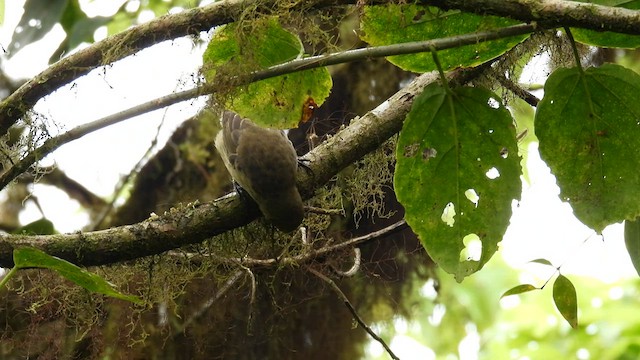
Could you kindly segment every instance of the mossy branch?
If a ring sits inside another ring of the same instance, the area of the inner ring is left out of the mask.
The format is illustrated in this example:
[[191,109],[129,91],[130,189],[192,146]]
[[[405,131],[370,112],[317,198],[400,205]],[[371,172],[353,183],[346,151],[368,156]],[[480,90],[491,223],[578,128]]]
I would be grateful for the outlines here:
[[[185,245],[197,243],[214,236],[249,223],[260,215],[255,204],[234,193],[206,204],[191,204],[148,219],[139,223],[92,232],[38,236],[10,235],[0,236],[0,267],[13,267],[12,253],[14,249],[23,246],[32,246],[81,266],[110,264],[162,253]],[[324,185],[338,172],[356,160],[379,147],[384,141],[399,131],[415,97],[427,85],[438,79],[437,74],[429,73],[419,77],[375,109],[360,118],[353,119],[350,125],[327,141],[305,155],[311,172],[301,169],[298,174],[298,186],[304,198],[309,199],[317,188]],[[451,73],[449,82],[465,82],[478,74],[477,70],[459,70]]]
[[572,27],[589,29],[597,31],[609,31],[627,34],[640,35],[640,11],[627,9],[619,7],[613,7],[583,2],[559,0],[433,0],[423,0],[422,3],[446,9],[455,9],[482,15],[495,15],[507,17],[526,22],[536,22],[545,27]]

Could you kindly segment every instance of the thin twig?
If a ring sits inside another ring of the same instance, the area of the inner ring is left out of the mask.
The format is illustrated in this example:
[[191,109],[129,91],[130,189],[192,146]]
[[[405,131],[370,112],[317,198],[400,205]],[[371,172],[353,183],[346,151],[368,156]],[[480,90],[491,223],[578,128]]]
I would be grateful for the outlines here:
[[514,82],[510,79],[506,78],[506,76],[500,74],[495,76],[495,77],[501,85],[510,91],[533,107],[537,107],[537,106],[540,101],[540,99]]
[[384,348],[392,359],[400,360],[399,357],[393,353],[393,352],[383,339],[378,336],[363,320],[352,305],[347,297],[337,285],[334,281],[320,272],[310,267],[309,266],[308,270],[322,280],[326,282],[344,303],[353,316],[361,327],[375,340],[379,342]]
[[107,205],[103,207],[98,215],[95,219],[86,229],[89,230],[94,230],[98,228],[112,211],[115,207],[115,204],[118,200],[126,187],[131,181],[135,177],[151,155],[158,143],[158,139],[163,125],[164,125],[169,108],[165,108],[165,111],[161,120],[157,127],[155,135],[145,153],[139,158],[138,162],[134,165],[129,173],[117,184],[113,194],[112,199]]
[[406,222],[404,219],[382,229],[339,243],[322,247],[315,250],[310,250],[299,255],[266,259],[244,258],[229,258],[216,255],[211,255],[179,252],[173,251],[168,253],[171,255],[185,257],[190,260],[194,260],[200,257],[206,257],[222,264],[241,264],[248,267],[269,267],[279,265],[299,265],[313,260],[331,253],[341,251],[347,248],[363,244],[389,234],[397,230],[406,226]]
[[242,265],[243,264],[237,264],[249,275],[251,284],[250,292],[249,305],[249,313],[247,322],[248,326],[248,333],[251,333],[251,327],[253,315],[253,308],[255,303],[256,289],[256,279],[254,273],[249,268]]
[[326,209],[310,206],[305,206],[304,209],[308,212],[324,215],[344,215],[344,210],[342,209]]
[[190,317],[185,320],[180,328],[175,332],[173,336],[175,337],[182,334],[191,324],[199,318],[203,316],[213,304],[217,301],[239,280],[241,276],[245,271],[244,269],[239,269],[232,274],[225,282],[216,293],[201,305]]
[[333,271],[334,271],[339,275],[343,277],[351,277],[355,275],[358,271],[360,267],[361,263],[361,252],[360,248],[354,247],[353,250],[354,254],[353,259],[353,265],[348,270],[344,271],[337,268],[338,267],[332,264],[329,264]]
[[[230,79],[234,85],[239,86],[289,73],[359,60],[406,54],[425,52],[433,50],[441,50],[479,43],[502,38],[530,33],[542,29],[537,24],[520,24],[490,31],[484,31],[447,38],[358,49],[311,57],[292,61],[255,72],[247,76],[243,76]],[[217,91],[218,84],[213,83],[158,98],[72,129],[65,133],[47,140],[39,147],[28,154],[0,177],[0,190],[36,162],[66,143],[73,141],[92,132],[142,114],[194,98],[213,93]]]

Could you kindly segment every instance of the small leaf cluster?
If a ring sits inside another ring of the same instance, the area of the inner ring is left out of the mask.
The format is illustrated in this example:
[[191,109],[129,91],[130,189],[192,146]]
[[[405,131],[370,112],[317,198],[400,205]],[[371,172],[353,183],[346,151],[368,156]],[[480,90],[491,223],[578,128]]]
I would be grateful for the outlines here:
[[[567,277],[559,273],[559,268],[556,269],[558,274],[553,283],[553,291],[552,295],[554,303],[557,309],[563,317],[569,324],[573,328],[577,328],[578,322],[577,293],[573,284]],[[544,285],[538,288],[530,284],[520,284],[504,292],[501,297],[516,295],[535,290],[541,290],[546,286],[546,282]],[[545,259],[538,259],[530,261],[531,262],[549,266],[552,266],[551,262]]]

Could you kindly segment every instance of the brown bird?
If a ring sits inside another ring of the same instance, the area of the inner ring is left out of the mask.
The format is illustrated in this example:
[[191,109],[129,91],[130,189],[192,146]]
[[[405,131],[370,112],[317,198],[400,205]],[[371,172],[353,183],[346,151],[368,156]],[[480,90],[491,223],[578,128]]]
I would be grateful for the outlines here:
[[257,204],[265,218],[282,231],[287,232],[295,230],[301,224],[304,214],[303,203],[296,185],[296,176],[298,164],[298,159],[294,147],[283,131],[259,127],[246,118],[242,118],[236,113],[226,110],[221,117],[222,129],[216,137],[215,144],[224,162],[227,169],[236,183],[250,195]]

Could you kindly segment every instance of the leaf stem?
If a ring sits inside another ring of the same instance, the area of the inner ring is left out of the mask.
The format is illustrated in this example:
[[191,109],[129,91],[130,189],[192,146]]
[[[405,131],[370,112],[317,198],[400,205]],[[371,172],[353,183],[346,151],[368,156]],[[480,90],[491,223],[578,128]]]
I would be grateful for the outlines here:
[[392,359],[400,360],[399,358],[391,349],[382,338],[375,333],[364,321],[360,316],[347,297],[344,293],[334,281],[325,275],[318,271],[310,267],[307,269],[313,274],[328,284],[330,287],[338,296],[343,302],[359,325],[375,340],[381,344]]
[[580,58],[574,38],[571,31],[568,27],[564,27],[565,33],[566,33],[571,45],[572,50],[576,63],[576,65],[581,75],[584,75],[584,71],[582,67]]
[[431,52],[432,58],[434,62],[439,73],[440,78],[442,83],[442,85],[449,96],[449,98],[452,94],[452,92],[449,86],[444,72],[438,57],[437,54],[437,50],[433,46],[430,48]]
[[6,284],[14,275],[17,271],[19,269],[18,266],[15,266],[11,268],[11,269],[0,281],[0,289],[2,289]]

